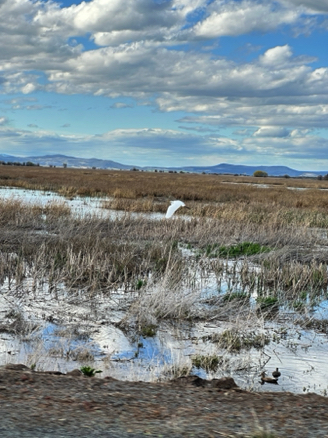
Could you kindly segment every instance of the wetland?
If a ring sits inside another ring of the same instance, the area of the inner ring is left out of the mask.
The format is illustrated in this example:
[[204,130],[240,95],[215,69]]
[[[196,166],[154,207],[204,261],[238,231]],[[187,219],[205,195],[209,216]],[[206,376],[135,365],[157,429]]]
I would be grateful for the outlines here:
[[[88,366],[100,372],[97,377],[111,376],[120,380],[162,382],[181,376],[195,375],[208,379],[232,376],[241,388],[256,391],[314,392],[327,395],[328,325],[327,263],[328,259],[328,185],[327,181],[268,178],[253,178],[211,175],[172,174],[65,169],[28,169],[12,166],[0,166],[0,364],[22,363],[37,370],[55,370],[63,372]],[[189,206],[188,215],[181,208],[170,221],[165,219],[166,209],[172,199],[180,199]],[[264,370],[269,375],[278,367],[281,372],[278,385],[261,384],[260,375]]]

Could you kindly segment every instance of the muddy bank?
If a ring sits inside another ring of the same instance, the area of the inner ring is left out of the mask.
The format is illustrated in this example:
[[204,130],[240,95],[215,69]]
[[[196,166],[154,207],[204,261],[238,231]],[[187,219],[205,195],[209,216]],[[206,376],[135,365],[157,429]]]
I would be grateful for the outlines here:
[[76,375],[63,375],[34,372],[26,368],[16,369],[7,366],[0,369],[0,401],[1,411],[0,432],[2,437],[60,437],[64,436],[99,437],[137,437],[148,436],[181,437],[202,436],[206,437],[239,436],[247,437],[264,436],[264,432],[271,432],[271,437],[326,437],[328,420],[328,399],[315,394],[297,395],[289,393],[251,393],[240,389],[234,385],[232,379],[219,380],[207,383],[196,377],[182,378],[165,383],[124,382],[109,378],[89,378]]

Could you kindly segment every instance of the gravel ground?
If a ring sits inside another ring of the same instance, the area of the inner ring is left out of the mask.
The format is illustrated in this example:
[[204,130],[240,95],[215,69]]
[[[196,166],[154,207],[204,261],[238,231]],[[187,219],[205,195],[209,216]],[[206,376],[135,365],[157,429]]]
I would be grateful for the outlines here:
[[0,369],[0,438],[19,437],[143,437],[147,436],[162,437],[269,437],[264,432],[271,433],[270,437],[328,437],[328,398],[314,394],[298,395],[287,393],[252,393],[244,391],[235,386],[232,379],[222,379],[208,382],[196,377],[181,378],[167,383],[152,384],[141,382],[125,382],[107,378],[87,378],[76,374],[70,375],[57,375],[32,371],[23,367],[9,365]]

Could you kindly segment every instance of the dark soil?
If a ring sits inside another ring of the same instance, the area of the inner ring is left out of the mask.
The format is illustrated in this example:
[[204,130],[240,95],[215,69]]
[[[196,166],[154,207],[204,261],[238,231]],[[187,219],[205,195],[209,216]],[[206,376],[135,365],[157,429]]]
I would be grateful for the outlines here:
[[208,381],[195,377],[180,378],[170,382],[153,384],[141,382],[128,382],[107,378],[88,378],[80,375],[77,370],[69,375],[34,372],[24,366],[8,365],[0,369],[0,437],[142,437],[146,436],[167,437],[328,437],[328,398],[314,394],[296,395],[289,393],[252,393],[244,391],[235,386],[233,379],[223,379]]

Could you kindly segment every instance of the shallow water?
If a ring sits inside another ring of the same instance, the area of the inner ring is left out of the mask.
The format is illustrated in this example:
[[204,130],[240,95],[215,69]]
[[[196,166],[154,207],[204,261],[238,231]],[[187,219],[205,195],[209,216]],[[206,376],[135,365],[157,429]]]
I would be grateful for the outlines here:
[[[53,192],[21,189],[19,188],[14,188],[0,187],[0,199],[15,199],[27,203],[45,206],[56,202],[61,203],[70,208],[72,213],[75,217],[82,218],[93,217],[114,219],[124,217],[127,212],[107,209],[102,206],[111,199],[109,198],[79,197],[79,196],[68,199]],[[132,218],[137,217],[147,217],[153,219],[163,219],[166,214],[158,213],[128,213]]]
[[[208,339],[209,335],[220,333],[234,326],[234,321],[191,322],[173,323],[165,322],[161,323],[155,336],[147,338],[124,332],[115,325],[125,316],[128,298],[123,294],[118,293],[110,297],[100,297],[87,301],[81,296],[68,296],[64,289],[55,295],[45,289],[36,294],[26,293],[25,287],[25,296],[15,300],[9,293],[1,295],[1,304],[0,324],[9,319],[4,316],[14,308],[30,326],[23,335],[5,332],[0,334],[0,364],[11,362],[31,364],[36,364],[37,369],[50,369],[65,372],[85,364],[91,364],[94,368],[102,370],[101,376],[111,376],[119,379],[152,381],[166,378],[172,374],[172,369],[191,368],[191,360],[194,355],[215,355],[223,358],[223,365],[215,372],[206,373],[203,369],[192,368],[192,373],[205,378],[234,377],[238,385],[249,390],[264,391],[316,392],[324,395],[328,390],[328,342],[327,335],[317,333],[313,330],[304,330],[288,322],[266,321],[262,327],[252,327],[252,320],[239,322],[241,332],[253,329],[264,333],[271,337],[270,343],[260,350],[253,348],[236,353],[230,353]],[[264,368],[269,376],[277,366],[282,374],[278,385],[260,384],[259,374]],[[271,338],[273,333],[277,334],[276,339]],[[93,356],[84,357],[85,352]]]
[[237,182],[223,181],[222,184],[243,185],[266,189],[273,188],[285,188],[289,190],[301,191],[308,190],[328,190],[327,188],[318,188],[304,187],[300,187],[286,186],[278,184],[273,184],[255,183],[241,182]]
[[[216,324],[200,323],[186,327],[179,327],[166,323],[161,325],[155,337],[149,338],[139,337],[132,339],[109,321],[89,322],[84,319],[85,309],[81,306],[79,315],[71,309],[74,318],[67,317],[63,322],[63,314],[53,309],[52,314],[61,321],[55,324],[39,320],[39,329],[23,336],[1,332],[0,345],[0,360],[2,364],[9,362],[36,363],[37,367],[58,370],[64,372],[83,364],[85,360],[73,360],[65,355],[68,351],[85,350],[93,354],[94,360],[86,360],[103,371],[103,376],[108,375],[121,379],[134,380],[152,380],[159,377],[172,366],[179,367],[190,366],[191,356],[196,354],[224,356],[228,361],[228,366],[213,373],[206,374],[203,370],[193,369],[194,374],[209,378],[232,375],[243,388],[261,390],[281,390],[295,392],[312,391],[325,394],[328,382],[327,375],[328,347],[327,336],[311,330],[298,330],[292,327],[285,339],[273,342],[260,351],[254,349],[240,353],[230,354],[205,339],[208,334],[221,332],[230,325],[222,322]],[[270,374],[277,366],[281,370],[282,376],[279,380],[279,386],[259,385],[259,373],[263,366]],[[113,315],[113,323],[123,317],[123,313]],[[277,325],[264,329],[278,331],[282,326]],[[239,373],[238,368],[245,370]]]

